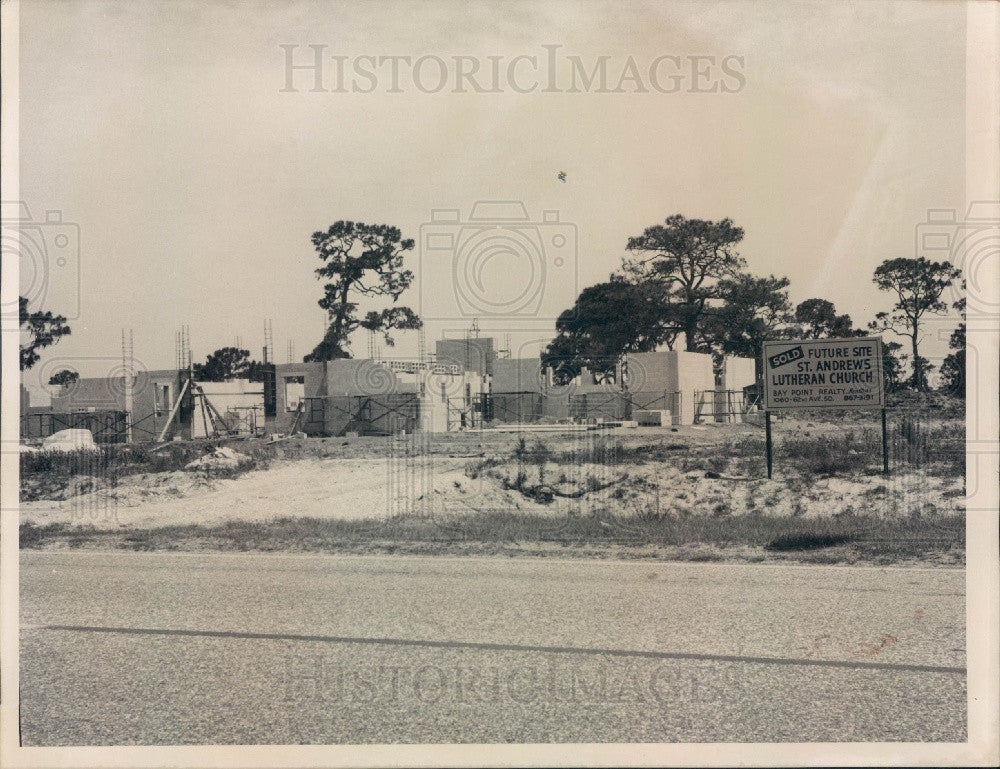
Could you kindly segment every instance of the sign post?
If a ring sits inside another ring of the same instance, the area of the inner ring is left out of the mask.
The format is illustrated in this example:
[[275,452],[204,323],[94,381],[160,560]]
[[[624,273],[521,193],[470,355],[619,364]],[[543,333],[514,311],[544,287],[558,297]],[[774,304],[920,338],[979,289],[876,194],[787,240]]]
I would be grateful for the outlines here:
[[772,479],[772,469],[773,465],[772,460],[772,442],[771,419],[771,415],[770,411],[765,411],[765,428],[766,450],[767,475],[768,479]]
[[763,343],[764,401],[768,478],[772,471],[772,448],[770,412],[774,410],[817,409],[881,409],[883,472],[888,475],[888,450],[883,375],[881,338],[874,336],[827,339],[770,340]]
[[882,442],[883,466],[883,475],[889,475],[888,451],[887,428],[887,421],[886,410],[883,405],[881,412]]

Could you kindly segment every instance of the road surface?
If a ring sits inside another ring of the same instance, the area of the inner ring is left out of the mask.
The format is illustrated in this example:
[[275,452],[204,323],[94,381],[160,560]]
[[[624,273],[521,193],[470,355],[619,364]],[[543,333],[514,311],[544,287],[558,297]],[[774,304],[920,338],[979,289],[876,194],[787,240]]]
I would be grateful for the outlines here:
[[960,570],[617,562],[534,559],[60,552],[26,551],[21,554],[21,729],[23,745],[319,744],[480,742],[965,741],[966,735],[964,572]]

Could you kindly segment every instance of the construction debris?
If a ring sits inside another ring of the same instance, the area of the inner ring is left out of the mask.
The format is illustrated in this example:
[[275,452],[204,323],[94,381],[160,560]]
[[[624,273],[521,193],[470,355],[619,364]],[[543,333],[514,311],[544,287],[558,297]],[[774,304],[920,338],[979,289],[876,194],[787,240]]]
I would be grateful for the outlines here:
[[185,465],[185,470],[204,470],[237,469],[241,463],[250,461],[250,457],[227,447],[220,447]]

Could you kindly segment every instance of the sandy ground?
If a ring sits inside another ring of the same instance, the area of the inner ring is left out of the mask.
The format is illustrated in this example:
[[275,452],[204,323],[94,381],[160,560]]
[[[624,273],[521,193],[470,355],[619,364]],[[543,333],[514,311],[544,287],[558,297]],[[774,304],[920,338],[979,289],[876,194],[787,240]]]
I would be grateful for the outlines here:
[[[911,472],[885,478],[878,476],[818,479],[807,485],[791,481],[708,477],[703,471],[684,472],[662,464],[543,466],[506,462],[470,478],[466,471],[470,458],[437,456],[411,458],[306,458],[275,461],[269,469],[252,471],[235,479],[210,479],[203,474],[180,471],[125,477],[116,488],[101,489],[62,500],[21,503],[21,521],[41,525],[57,522],[101,528],[146,527],[192,524],[216,524],[230,520],[264,520],[297,516],[346,519],[379,518],[398,513],[460,514],[478,510],[517,510],[558,516],[584,514],[600,508],[625,515],[742,515],[758,513],[820,517],[872,512],[888,516],[962,514],[965,502],[963,481]],[[574,499],[557,496],[546,505],[507,487],[523,469],[527,486],[543,483],[568,493],[591,486],[608,486]]]

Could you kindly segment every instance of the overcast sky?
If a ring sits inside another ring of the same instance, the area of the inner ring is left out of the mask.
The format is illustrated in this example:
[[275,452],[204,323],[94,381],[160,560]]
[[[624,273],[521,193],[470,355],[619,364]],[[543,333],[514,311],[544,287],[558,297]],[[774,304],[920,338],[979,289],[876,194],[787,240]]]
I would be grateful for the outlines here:
[[[188,323],[195,360],[239,338],[259,358],[265,317],[273,321],[276,360],[285,362],[289,338],[299,359],[317,343],[324,328],[310,234],[341,218],[392,224],[416,240],[434,208],[460,208],[465,219],[476,200],[522,200],[533,222],[556,209],[561,224],[542,223],[536,231],[543,240],[558,232],[569,238],[559,256],[549,248],[538,322],[492,323],[481,314],[482,331],[530,329],[513,335],[515,354],[533,355],[574,292],[571,265],[577,261],[579,287],[604,279],[619,266],[627,238],[675,213],[710,219],[729,217],[747,231],[741,250],[753,272],[788,275],[793,300],[826,297],[862,325],[891,302],[871,284],[871,272],[882,259],[914,255],[914,228],[931,208],[964,208],[965,12],[959,3],[525,3],[393,2],[363,3],[123,2],[24,0],[21,5],[21,196],[37,221],[53,208],[80,228],[80,309],[72,266],[51,269],[44,307],[73,316],[73,335],[42,354],[46,377],[57,358],[88,375],[101,375],[120,358],[121,328],[134,330],[136,359],[148,369],[174,366],[176,329]],[[483,67],[500,62],[499,93],[456,93],[454,72],[437,94],[435,59],[427,59],[419,88],[405,66],[394,93],[387,66],[377,67],[373,93],[353,93],[371,87],[373,79],[351,76],[363,56],[470,57]],[[421,283],[400,300],[432,316],[454,315],[454,321],[428,323],[428,340],[461,332],[470,321],[457,307],[448,255],[422,253],[420,242],[407,259]],[[631,58],[641,79],[624,82],[620,93],[569,92],[573,55],[591,69],[604,54],[612,91]],[[312,92],[312,73],[293,71],[294,92],[286,92],[286,48],[292,44],[295,63],[310,63],[313,45],[324,45],[324,86],[334,89],[336,56],[346,57],[346,91]],[[658,74],[681,76],[677,93],[662,93],[649,82],[650,64],[663,56]],[[557,86],[545,92],[546,51],[556,52]],[[400,335],[395,355],[415,354],[413,333]],[[508,79],[508,65],[518,55],[537,57],[539,73],[522,59]],[[715,57],[698,60],[707,80],[692,76],[691,56]],[[935,342],[927,352],[944,355],[945,342]],[[354,352],[365,356],[368,342],[360,337]],[[487,282],[511,278],[485,272]]]

